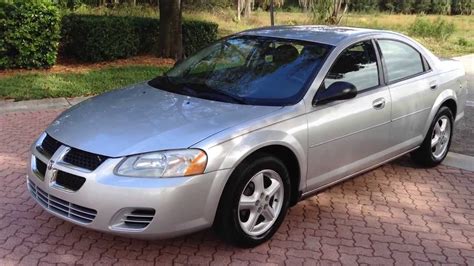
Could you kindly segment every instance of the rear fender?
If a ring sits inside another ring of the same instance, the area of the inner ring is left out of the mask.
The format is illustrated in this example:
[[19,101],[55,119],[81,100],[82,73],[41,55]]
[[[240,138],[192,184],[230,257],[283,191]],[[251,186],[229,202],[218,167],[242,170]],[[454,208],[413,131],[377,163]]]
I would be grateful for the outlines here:
[[[443,103],[450,99],[454,100],[458,106],[458,100],[455,91],[451,89],[446,89],[439,94],[434,103],[430,112],[430,114],[426,122],[426,124],[424,128],[424,137],[427,134],[432,122]],[[455,115],[457,114],[452,114]]]

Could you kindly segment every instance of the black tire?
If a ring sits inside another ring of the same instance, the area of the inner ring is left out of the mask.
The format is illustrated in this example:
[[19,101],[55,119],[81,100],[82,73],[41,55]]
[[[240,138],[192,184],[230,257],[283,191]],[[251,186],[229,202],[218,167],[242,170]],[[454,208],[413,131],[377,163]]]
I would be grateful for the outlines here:
[[[420,165],[427,167],[433,167],[439,165],[443,161],[447,154],[449,150],[451,144],[453,129],[454,131],[453,124],[454,119],[451,111],[447,106],[442,106],[438,111],[432,122],[423,142],[421,146],[417,149],[411,153],[411,157],[414,162]],[[442,155],[441,157],[437,158],[434,156],[431,145],[434,130],[437,122],[443,116],[447,117],[450,124],[450,129],[448,142],[446,151]]]
[[[283,221],[289,207],[290,199],[290,180],[288,170],[281,160],[269,154],[261,153],[248,158],[236,168],[230,177],[225,187],[219,203],[214,224],[214,229],[221,238],[230,244],[245,248],[257,246],[271,238],[278,229]],[[249,181],[256,174],[265,169],[270,169],[279,174],[283,183],[284,192],[283,193],[284,197],[283,204],[274,224],[265,232],[257,236],[252,236],[244,232],[239,223],[238,207],[240,197]]]

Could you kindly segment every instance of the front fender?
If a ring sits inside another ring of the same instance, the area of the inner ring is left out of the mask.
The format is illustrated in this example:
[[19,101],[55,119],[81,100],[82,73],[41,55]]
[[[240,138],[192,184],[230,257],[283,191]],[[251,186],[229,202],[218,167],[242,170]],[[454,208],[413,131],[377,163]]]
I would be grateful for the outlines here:
[[265,129],[254,132],[238,137],[220,145],[211,148],[208,152],[209,161],[212,162],[209,166],[212,170],[235,168],[246,158],[255,152],[262,148],[274,145],[284,146],[293,152],[298,161],[300,168],[301,176],[306,176],[306,159],[306,151],[304,143],[306,143],[306,139],[299,139],[295,136],[286,132],[273,129]]
[[297,159],[300,168],[300,186],[305,186],[306,182],[301,177],[306,177],[307,167],[307,118],[304,114],[304,105],[290,107],[286,111],[282,109],[280,114],[275,114],[270,117],[254,122],[261,127],[257,127],[252,124],[248,124],[240,128],[235,128],[226,133],[221,133],[226,137],[218,136],[214,136],[206,141],[193,146],[202,149],[206,151],[208,158],[208,164],[206,168],[206,172],[228,169],[234,169],[246,158],[251,154],[262,148],[273,145],[278,145],[283,146],[292,151]]

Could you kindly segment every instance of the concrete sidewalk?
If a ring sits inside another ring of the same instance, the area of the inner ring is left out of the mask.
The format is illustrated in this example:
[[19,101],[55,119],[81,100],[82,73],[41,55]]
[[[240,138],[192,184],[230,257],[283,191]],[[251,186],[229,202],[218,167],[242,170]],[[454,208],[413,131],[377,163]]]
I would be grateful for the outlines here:
[[88,96],[86,97],[64,98],[52,98],[36,100],[20,101],[16,102],[8,100],[0,100],[0,114],[10,113],[15,112],[36,111],[54,109],[59,109],[68,108],[89,98],[93,96]]
[[466,72],[467,73],[474,74],[474,54],[471,54],[462,56],[456,57],[455,57],[452,59],[458,60],[462,62],[463,62]]

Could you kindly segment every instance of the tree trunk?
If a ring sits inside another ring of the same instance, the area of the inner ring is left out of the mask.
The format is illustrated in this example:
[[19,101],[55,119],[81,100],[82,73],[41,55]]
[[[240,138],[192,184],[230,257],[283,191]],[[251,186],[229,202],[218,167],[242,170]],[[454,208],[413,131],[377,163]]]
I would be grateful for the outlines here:
[[240,21],[241,19],[241,13],[242,9],[241,4],[242,4],[242,0],[237,0],[237,20]]
[[244,14],[242,15],[245,17],[249,17],[251,12],[251,7],[252,1],[250,0],[245,0]]
[[327,19],[326,22],[330,23],[331,24],[339,24],[342,19],[343,15],[346,13],[349,3],[350,0],[332,0],[332,9],[330,15]]
[[182,29],[182,0],[159,0],[160,22],[160,34],[159,38],[160,44],[160,56],[167,58],[172,58],[179,61],[183,56]]
[[270,14],[271,26],[274,26],[274,0],[270,0]]

